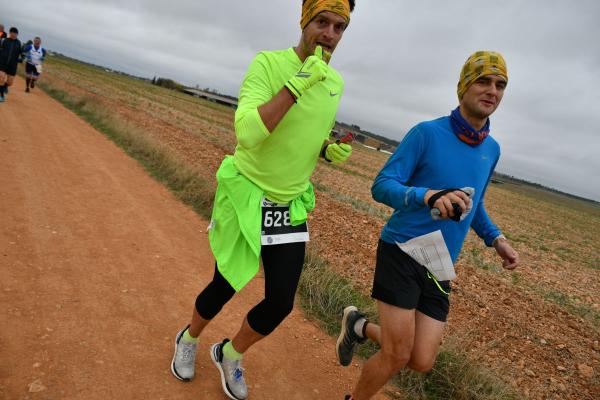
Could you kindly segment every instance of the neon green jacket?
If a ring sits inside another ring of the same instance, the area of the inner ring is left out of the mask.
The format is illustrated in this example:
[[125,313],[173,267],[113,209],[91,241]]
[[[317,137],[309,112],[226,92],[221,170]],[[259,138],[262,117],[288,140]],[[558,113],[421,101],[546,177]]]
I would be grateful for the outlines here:
[[[254,277],[258,270],[261,245],[260,237],[262,217],[261,206],[261,200],[265,195],[264,191],[250,181],[237,170],[233,162],[233,157],[226,156],[217,172],[217,180],[218,184],[213,209],[211,225],[209,232],[209,241],[220,272],[236,291],[240,290]],[[313,210],[315,205],[315,196],[311,183],[306,191],[290,202],[290,218],[293,226],[304,223],[307,219],[307,214]]]

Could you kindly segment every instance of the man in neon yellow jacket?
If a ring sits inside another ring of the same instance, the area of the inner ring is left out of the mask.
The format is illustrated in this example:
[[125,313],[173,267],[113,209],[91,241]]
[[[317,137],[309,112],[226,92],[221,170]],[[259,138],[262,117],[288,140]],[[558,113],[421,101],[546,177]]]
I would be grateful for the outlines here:
[[179,380],[188,381],[193,378],[197,339],[203,329],[220,311],[225,304],[256,275],[261,257],[265,275],[265,298],[249,311],[233,340],[226,339],[212,346],[210,355],[221,375],[223,390],[231,399],[246,399],[248,394],[240,362],[244,352],[255,343],[270,334],[291,311],[305,255],[305,243],[308,239],[307,214],[314,208],[315,198],[310,179],[319,157],[334,163],[344,162],[353,151],[349,144],[327,143],[329,134],[335,123],[336,114],[344,86],[341,75],[327,64],[350,21],[350,14],[354,7],[354,0],[303,0],[301,24],[302,33],[298,46],[284,50],[260,52],[251,63],[240,90],[239,105],[235,115],[235,129],[238,142],[234,155],[225,157],[217,173],[218,184],[209,233],[210,245],[216,260],[214,278],[197,297],[191,323],[177,334],[175,352],[171,365],[172,372]]

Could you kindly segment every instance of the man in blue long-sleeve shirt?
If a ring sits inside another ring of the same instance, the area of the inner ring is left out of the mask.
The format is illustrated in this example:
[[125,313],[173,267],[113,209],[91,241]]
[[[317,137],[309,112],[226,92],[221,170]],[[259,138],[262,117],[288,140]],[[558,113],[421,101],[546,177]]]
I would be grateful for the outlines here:
[[494,247],[506,269],[514,269],[518,263],[518,255],[488,216],[484,206],[485,192],[500,155],[499,145],[489,134],[489,117],[499,105],[508,81],[508,75],[503,57],[497,52],[480,51],[471,55],[463,67],[458,85],[459,106],[448,116],[421,123],[410,130],[376,178],[372,188],[373,199],[394,208],[394,213],[383,229],[377,252],[377,261],[372,295],[377,301],[381,327],[371,323],[352,305],[344,310],[341,331],[336,348],[341,365],[350,365],[355,344],[368,338],[381,344],[381,350],[366,362],[355,390],[347,399],[362,400],[371,398],[396,372],[405,367],[424,372],[430,370],[437,355],[449,309],[450,282],[436,279],[434,271],[429,271],[401,249],[398,245],[439,230],[452,261],[456,261],[470,226],[482,238],[487,246]]

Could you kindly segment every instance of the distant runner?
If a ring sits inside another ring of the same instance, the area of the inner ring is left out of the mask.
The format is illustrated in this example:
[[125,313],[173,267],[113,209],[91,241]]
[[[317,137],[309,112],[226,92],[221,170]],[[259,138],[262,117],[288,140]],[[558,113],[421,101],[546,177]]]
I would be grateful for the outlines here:
[[3,24],[0,24],[0,40],[7,37],[7,35],[5,31],[4,32],[5,28]]
[[[393,208],[394,213],[383,229],[378,247],[372,297],[377,300],[381,327],[370,322],[352,305],[344,310],[341,329],[336,348],[340,363],[345,366],[351,363],[355,344],[370,339],[380,344],[381,349],[364,364],[362,373],[352,395],[347,395],[346,400],[369,400],[396,373],[404,367],[423,372],[430,371],[437,356],[449,308],[450,281],[454,276],[454,265],[470,227],[502,258],[504,268],[511,270],[518,266],[519,256],[490,219],[484,207],[484,195],[500,155],[500,145],[489,135],[491,115],[501,102],[508,79],[505,61],[499,53],[481,50],[470,56],[463,67],[458,85],[459,106],[450,115],[419,124],[411,129],[375,179],[372,189],[374,199]],[[446,261],[435,257],[444,253],[448,256]]]
[[21,62],[21,43],[18,39],[18,29],[11,26],[8,37],[0,39],[0,102],[4,102],[9,87],[13,84],[14,78],[17,72],[18,63]]
[[45,59],[46,51],[41,45],[41,37],[35,37],[32,44],[26,45],[23,53],[26,60],[26,92],[28,92],[35,87],[35,84],[39,77],[42,71],[42,65]]
[[217,173],[217,187],[209,233],[210,246],[216,259],[214,278],[197,297],[191,323],[177,334],[175,354],[170,369],[178,379],[188,381],[194,377],[197,337],[228,301],[250,281],[258,271],[261,257],[265,275],[265,298],[249,312],[232,340],[226,339],[212,346],[210,354],[221,375],[223,390],[231,399],[247,399],[248,392],[241,366],[242,354],[255,343],[272,333],[292,310],[305,255],[305,243],[308,239],[307,215],[315,206],[313,187],[309,180],[320,156],[330,162],[341,163],[351,155],[352,147],[348,144],[327,143],[345,84],[338,72],[327,64],[349,23],[354,0],[304,0],[301,21],[302,34],[298,46],[284,50],[260,52],[251,63],[240,90],[238,109],[235,114],[235,130],[238,142],[234,155],[225,157]]

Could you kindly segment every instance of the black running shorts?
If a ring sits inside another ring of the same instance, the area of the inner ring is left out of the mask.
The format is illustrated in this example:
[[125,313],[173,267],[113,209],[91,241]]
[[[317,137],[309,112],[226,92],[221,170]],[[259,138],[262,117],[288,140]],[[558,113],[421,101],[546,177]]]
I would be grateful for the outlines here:
[[[418,263],[403,251],[395,244],[388,243],[380,240],[378,245],[376,266],[372,294],[373,298],[382,302],[405,309],[415,309],[432,318],[442,322],[446,321],[449,310],[449,298],[436,284],[433,277],[428,276],[428,272],[426,268]],[[440,286],[445,292],[450,293],[450,281],[439,281]]]
[[26,70],[26,75],[37,77],[39,76],[39,74],[35,65],[28,63],[27,62],[25,66]]

